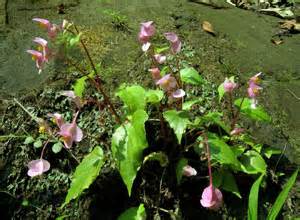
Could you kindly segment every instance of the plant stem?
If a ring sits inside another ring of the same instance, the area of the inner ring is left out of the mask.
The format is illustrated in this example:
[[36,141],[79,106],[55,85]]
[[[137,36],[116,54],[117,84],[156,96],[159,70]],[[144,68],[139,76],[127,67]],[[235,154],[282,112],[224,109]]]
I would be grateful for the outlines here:
[[[102,80],[99,76],[98,72],[95,65],[87,48],[85,44],[81,38],[80,41],[80,42],[85,52],[93,70],[99,79],[99,81],[96,81],[94,78],[90,77],[89,78],[99,92],[103,95],[104,99],[104,101],[108,106],[111,112],[115,117],[117,123],[121,125],[121,121],[119,116],[114,106],[111,102],[110,99],[104,90],[102,86]],[[77,33],[79,34],[79,32],[78,28],[74,25],[74,27]]]
[[73,159],[79,164],[80,164],[80,162],[72,152],[68,149],[66,149]]
[[208,141],[207,135],[205,133],[204,135],[204,141],[206,146],[207,156],[208,164],[209,180],[210,185],[212,185],[213,184],[212,177],[211,165],[211,161],[210,161],[211,159],[209,146]]
[[40,159],[42,159],[44,152],[44,151],[46,147],[49,142],[49,140],[47,140],[43,147],[41,154]]
[[238,120],[242,105],[245,99],[245,97],[243,97],[241,102],[233,119],[231,125],[231,129],[234,129],[235,126],[237,121]]

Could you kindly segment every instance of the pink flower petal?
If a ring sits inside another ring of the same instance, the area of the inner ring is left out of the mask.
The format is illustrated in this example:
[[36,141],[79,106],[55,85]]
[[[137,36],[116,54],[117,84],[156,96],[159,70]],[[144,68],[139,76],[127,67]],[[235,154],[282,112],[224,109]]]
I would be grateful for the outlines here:
[[37,22],[43,27],[48,29],[49,27],[50,29],[51,24],[49,20],[40,18],[33,18],[32,20]]
[[237,86],[237,84],[233,81],[227,78],[226,78],[223,84],[223,85],[225,92],[231,93]]
[[164,33],[165,38],[172,43],[176,43],[174,42],[178,41],[178,37],[175,33],[171,32],[166,32],[168,33]]
[[141,28],[139,33],[138,38],[141,43],[146,44],[148,42],[149,42],[150,37],[154,35],[155,31],[155,28],[153,24],[153,21],[149,21],[147,22],[141,23]]
[[221,192],[219,189],[215,188],[211,185],[209,185],[209,186],[205,188],[202,194],[202,198],[200,201],[201,205],[209,209],[216,210],[220,208],[223,202],[223,197]]
[[159,68],[153,68],[148,70],[151,72],[153,80],[155,80],[155,81],[160,79],[161,77]]
[[161,64],[165,62],[166,60],[166,56],[164,56],[160,54],[156,54],[154,55],[154,59],[155,59],[157,63]]
[[162,85],[167,83],[171,76],[171,74],[166,74],[166,75],[161,78],[161,79],[156,82],[156,85]]
[[75,99],[77,97],[74,92],[75,91],[69,90],[65,91],[63,91],[62,90],[61,95],[66,96],[70,98]]
[[54,113],[53,115],[55,122],[59,128],[63,125],[61,124],[64,124],[64,121],[62,115],[58,113]]
[[230,133],[230,135],[239,135],[245,131],[245,129],[241,128],[234,128]]
[[185,96],[185,91],[181,89],[177,89],[176,91],[172,93],[172,96],[175,98],[181,98]]
[[73,123],[65,123],[60,126],[60,130],[57,134],[61,135],[64,142],[66,148],[71,148],[73,144],[73,142],[79,142],[81,141],[83,137],[83,133],[81,129],[77,126],[76,121],[78,114],[78,112],[77,112],[72,122]]
[[28,170],[27,174],[32,177],[39,175],[40,175],[45,172],[49,170],[50,168],[50,164],[47,160],[41,159],[37,159],[39,160],[34,160],[29,162],[28,165],[29,170]]
[[184,168],[183,166],[183,175],[188,177],[197,175],[197,171],[192,167],[188,165],[187,164]]
[[45,39],[38,37],[36,37],[36,39],[35,37],[33,41],[38,44],[44,47],[46,47],[48,43]]
[[150,49],[151,43],[147,42],[143,44],[142,47],[142,51],[144,52],[148,51],[149,47]]
[[177,52],[178,54],[181,50],[181,48],[182,44],[181,41],[178,40],[178,41],[172,44],[171,47],[171,51],[176,54]]

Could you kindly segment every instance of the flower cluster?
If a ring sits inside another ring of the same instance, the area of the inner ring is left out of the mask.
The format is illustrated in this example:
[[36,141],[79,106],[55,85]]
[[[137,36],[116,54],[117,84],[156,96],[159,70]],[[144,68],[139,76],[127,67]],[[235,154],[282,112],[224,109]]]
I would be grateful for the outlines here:
[[232,92],[237,86],[237,84],[232,80],[234,79],[228,79],[226,76],[224,83],[223,82],[224,90],[224,91],[228,93],[232,93]]
[[[51,53],[48,46],[48,41],[40,37],[36,37],[33,41],[34,42],[38,45],[37,50],[27,50],[27,52],[31,55],[33,60],[35,61],[38,71],[39,75],[42,71],[45,63],[48,63],[50,56],[51,58]],[[42,28],[46,30],[48,35],[49,39],[53,41],[57,36],[59,32],[63,29],[66,23],[66,21],[65,20],[61,26],[54,24],[53,24],[49,21],[47,19],[37,18],[33,18],[33,21],[38,22],[38,23]]]
[[[83,133],[81,129],[77,126],[76,122],[79,112],[77,112],[74,117],[72,122],[71,123],[65,122],[61,114],[57,113],[51,114],[49,114],[53,119],[59,130],[57,133],[64,143],[64,145],[66,149],[70,149],[72,146],[74,142],[79,142],[81,141],[83,137]],[[47,171],[50,169],[50,164],[47,160],[43,159],[44,150],[49,142],[48,140],[45,144],[41,153],[40,159],[30,161],[27,165],[29,169],[27,173],[30,177],[38,176]],[[50,133],[53,133],[50,129],[49,126],[47,126],[49,129],[46,130]]]
[[[172,74],[167,74],[161,77],[160,69],[156,66],[148,70],[151,72],[153,80],[155,81],[156,85],[160,86],[167,94],[170,100],[175,99],[181,98],[185,96],[184,90],[180,89],[178,83],[176,79]],[[138,35],[138,39],[142,44],[142,51],[147,52],[151,46],[150,39],[155,33],[155,29],[153,21],[142,22],[141,25],[140,31]],[[170,48],[172,53],[175,54],[180,52],[182,43],[179,38],[174,32],[169,32],[164,34],[165,38],[169,41],[171,45]],[[152,55],[155,64],[163,64],[167,61],[167,56],[159,53]]]
[[259,93],[262,88],[258,84],[260,80],[260,78],[259,78],[262,73],[260,72],[258,73],[252,77],[250,79],[248,83],[248,88],[247,90],[249,98],[251,98],[252,103],[251,106],[254,110],[255,109],[257,104],[257,100],[256,98],[259,94]]

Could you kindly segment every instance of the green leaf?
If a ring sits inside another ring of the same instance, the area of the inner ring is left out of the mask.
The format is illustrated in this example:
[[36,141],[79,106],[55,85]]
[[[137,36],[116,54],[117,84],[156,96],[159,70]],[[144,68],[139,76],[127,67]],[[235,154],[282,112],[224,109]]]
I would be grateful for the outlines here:
[[84,158],[81,163],[77,166],[74,174],[72,180],[71,185],[69,189],[64,203],[62,207],[69,203],[71,200],[77,198],[83,191],[89,187],[99,174],[100,171],[104,163],[104,155],[102,150],[100,146],[96,146],[93,151],[86,156]]
[[255,174],[260,173],[265,174],[266,172],[267,166],[264,160],[259,153],[253,150],[249,150],[242,155],[240,159],[241,163],[241,170],[246,173],[251,174]]
[[159,54],[167,50],[169,50],[169,46],[164,46],[166,47],[155,48],[155,54]]
[[280,154],[283,152],[279,149],[275,149],[271,147],[267,147],[269,148],[264,148],[263,150],[263,154],[269,159],[270,159],[272,155],[276,154]]
[[128,209],[119,216],[117,220],[146,220],[147,217],[146,212],[144,206],[144,204],[140,204],[139,207],[133,207]]
[[180,184],[183,174],[183,168],[188,164],[188,160],[185,158],[181,158],[178,162],[176,166],[176,170],[177,184]]
[[204,81],[203,79],[196,70],[192,67],[188,67],[181,70],[180,71],[180,77],[183,82],[195,85],[201,85]]
[[238,198],[242,198],[240,194],[239,190],[234,177],[232,173],[229,171],[225,169],[221,169],[217,171],[214,171],[213,174],[213,185],[217,188],[221,188],[232,193],[238,197]]
[[27,136],[24,142],[25,145],[30,144],[34,142],[34,138],[32,136],[28,136],[28,138]]
[[38,139],[34,142],[33,146],[36,148],[39,148],[43,146],[43,144],[41,140],[39,139]]
[[174,131],[174,134],[175,132],[179,144],[181,143],[182,135],[184,134],[187,127],[191,122],[189,120],[189,116],[187,112],[183,111],[170,110],[164,112],[163,115],[165,119],[169,124],[170,126]]
[[241,145],[237,145],[239,146],[234,146],[231,148],[237,158],[238,157],[241,155],[242,155],[242,154],[246,149],[247,148]]
[[24,199],[21,204],[21,205],[26,207],[30,205],[29,201],[25,199]]
[[211,133],[209,133],[208,136],[208,142],[210,147],[211,155],[212,159],[213,159],[219,162],[219,163],[224,164],[231,165],[237,169],[240,167],[240,162],[237,160],[236,156],[230,147],[221,139],[216,135]]
[[163,91],[159,90],[148,90],[146,93],[146,102],[149,103],[156,104],[154,103],[159,103],[162,99],[164,95]]
[[72,87],[74,90],[75,95],[81,98],[83,97],[83,94],[85,90],[86,82],[86,80],[89,78],[86,76],[84,76],[76,80],[74,85]]
[[234,104],[238,107],[241,105],[241,113],[255,120],[262,121],[270,122],[271,120],[271,118],[265,110],[260,106],[255,107],[257,108],[252,108],[251,105],[251,100],[247,98],[244,98],[242,105],[241,104],[241,103],[243,99],[241,98],[236,100],[235,100]]
[[167,155],[163,152],[152,152],[152,153],[148,155],[144,158],[143,163],[146,163],[147,161],[151,161],[155,160],[159,162],[161,167],[166,167],[168,165],[169,161]]
[[135,111],[140,110],[144,110],[146,105],[146,92],[144,88],[140,86],[136,85],[132,86],[121,87],[117,93],[116,94],[124,103],[128,111],[129,116],[130,115],[134,113]]
[[189,100],[191,101],[187,101],[183,103],[182,109],[185,110],[190,110],[194,104],[198,103],[202,100]]
[[224,83],[223,83],[219,85],[218,90],[219,98],[219,102],[220,102],[225,94]]
[[55,143],[52,147],[52,151],[55,153],[58,153],[62,150],[63,146],[64,145],[60,142]]
[[248,220],[257,220],[258,204],[258,200],[259,188],[262,180],[264,176],[264,174],[262,174],[254,183],[251,188],[249,196],[248,207]]
[[148,116],[146,112],[142,110],[137,110],[132,116],[131,121],[125,125],[121,126],[117,129],[113,135],[112,140],[112,150],[114,159],[119,163],[118,167],[122,178],[127,188],[129,195],[131,194],[132,185],[139,169],[143,161],[143,151],[148,145],[146,138],[144,123],[148,120]]
[[278,196],[267,217],[267,220],[276,220],[276,218],[280,211],[285,201],[288,196],[288,194],[295,182],[298,174],[299,169],[297,169],[289,179],[285,185],[284,184],[283,189]]
[[232,173],[226,170],[224,170],[223,173],[223,180],[222,185],[221,187],[225,190],[231,192],[239,198],[242,198],[242,196],[241,196],[237,185],[234,177]]
[[230,127],[229,127],[223,122],[221,117],[223,116],[223,113],[217,112],[210,112],[208,113],[201,118],[203,122],[209,123],[213,122],[215,124],[219,126],[225,131],[228,133],[230,133]]
[[69,41],[69,45],[72,47],[77,44],[79,43],[81,35],[81,33],[80,33],[74,37],[71,37]]

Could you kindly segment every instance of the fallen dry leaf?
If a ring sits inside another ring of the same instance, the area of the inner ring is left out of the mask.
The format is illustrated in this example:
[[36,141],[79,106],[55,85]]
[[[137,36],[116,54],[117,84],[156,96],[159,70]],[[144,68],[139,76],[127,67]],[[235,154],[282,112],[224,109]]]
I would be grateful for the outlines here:
[[215,36],[215,31],[214,33],[213,27],[211,23],[207,21],[203,21],[202,25],[202,29],[207,32]]
[[296,23],[298,22],[294,19],[292,20],[287,20],[279,22],[280,24],[280,28],[290,30],[288,31],[293,31],[300,32],[300,23]]
[[281,39],[271,39],[271,42],[276,45],[279,45],[283,43],[284,41]]

